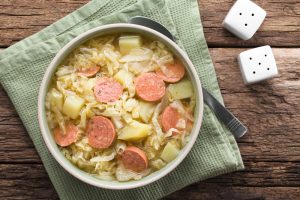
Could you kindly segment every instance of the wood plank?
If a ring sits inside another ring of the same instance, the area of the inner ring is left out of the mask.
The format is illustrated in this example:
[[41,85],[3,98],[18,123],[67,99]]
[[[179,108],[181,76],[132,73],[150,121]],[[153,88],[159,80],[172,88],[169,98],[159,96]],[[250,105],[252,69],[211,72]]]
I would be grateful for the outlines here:
[[213,178],[214,179],[209,179],[204,182],[208,183],[217,184],[221,186],[225,186],[227,187],[234,186],[257,187],[270,187],[268,186],[277,187],[295,187],[300,186],[300,162],[278,162],[274,161],[262,162],[257,162],[250,160],[252,161],[244,161],[245,166],[245,170],[243,171],[233,173]]
[[267,13],[267,17],[260,28],[250,40],[246,41],[238,39],[222,27],[222,23],[229,10],[235,1],[231,0],[222,0],[218,1],[204,0],[199,0],[200,4],[199,8],[201,12],[204,31],[208,44],[212,47],[224,47],[259,46],[268,44],[272,46],[283,47],[300,47],[300,41],[299,32],[300,23],[299,19],[300,15],[300,2],[297,0],[289,0],[285,1],[275,0],[252,0],[264,9]]
[[[279,171],[285,169],[278,163],[277,169],[270,171],[266,171],[264,167],[269,165],[269,163],[259,163],[257,167],[257,172],[247,172],[247,171],[223,176],[194,184],[168,196],[164,199],[182,199],[182,195],[187,199],[283,199],[298,199],[300,192],[299,177],[297,180],[291,175],[298,171],[299,176],[299,168],[290,169],[291,181],[297,181],[297,183],[291,184],[287,183],[285,179],[281,180],[278,174]],[[57,195],[46,174],[42,165],[38,164],[25,164],[21,165],[7,164],[0,164],[0,199],[58,199]],[[272,185],[271,182],[276,179],[279,185]],[[267,173],[268,177],[263,178],[262,174]],[[244,180],[242,181],[236,181],[237,178]],[[256,178],[257,184],[254,183]],[[250,185],[248,181],[252,182]]]
[[8,0],[2,0],[0,3],[0,43],[0,47],[6,47],[27,37],[50,25],[54,22],[72,12],[88,2],[88,0],[73,1],[67,0],[58,1],[52,0],[46,1],[22,0],[16,0],[12,1]]
[[41,164],[35,165],[37,164],[24,164],[20,165],[4,164],[0,164],[0,198],[8,200],[20,199],[58,199],[57,194],[52,185],[45,171],[43,166]]
[[213,200],[228,199],[249,200],[272,200],[277,199],[294,200],[299,198],[300,192],[299,187],[249,187],[239,186],[225,187],[218,184],[213,184],[202,182],[197,184],[187,187],[168,196],[163,200],[171,200],[182,199],[182,198],[190,200],[208,200],[206,199]]
[[[288,0],[283,2],[278,0],[256,0],[254,1],[266,10],[268,14],[266,20],[252,39],[248,41],[243,41],[237,38],[222,28],[222,22],[231,6],[233,5],[234,1],[230,0],[213,1],[209,0],[199,0],[204,30],[208,44],[212,47],[252,46],[256,46],[268,44],[272,46],[283,47],[291,46],[300,47],[300,22],[299,18],[300,14],[300,2],[297,0]],[[88,0],[76,0],[78,1],[63,0],[57,1],[53,0],[37,2],[33,0],[2,0],[0,3],[0,47],[6,47],[24,38],[33,34],[68,14],[88,2]]]

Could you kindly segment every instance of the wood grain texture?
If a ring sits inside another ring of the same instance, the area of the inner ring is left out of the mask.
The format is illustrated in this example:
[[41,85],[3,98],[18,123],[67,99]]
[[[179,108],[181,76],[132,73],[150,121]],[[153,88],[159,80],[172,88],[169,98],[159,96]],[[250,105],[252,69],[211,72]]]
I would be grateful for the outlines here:
[[258,46],[268,44],[272,46],[283,47],[300,47],[300,41],[299,33],[300,29],[300,0],[294,0],[282,1],[280,0],[252,0],[268,12],[266,18],[262,25],[253,37],[247,41],[237,40],[237,38],[223,28],[222,27],[222,23],[229,10],[235,1],[233,0],[199,0],[200,8],[203,24],[205,35],[209,46],[213,47],[229,47],[252,46]]
[[59,199],[44,169],[43,165],[39,164],[24,164],[20,165],[10,164],[0,164],[0,195],[1,199],[9,199],[13,200],[18,199]]
[[[222,21],[234,1],[230,0],[201,0],[199,7],[201,11],[204,30],[215,66],[218,79],[225,103],[232,112],[248,126],[249,131],[239,142],[239,147],[245,163],[246,170],[221,176],[191,185],[166,197],[165,199],[196,199],[298,199],[300,195],[300,42],[300,2],[296,0],[287,0],[283,2],[278,0],[254,0],[268,12],[267,18],[262,26],[252,39],[246,42],[237,39],[221,27]],[[14,108],[2,87],[0,85],[0,199],[59,199],[51,183],[28,135]],[[88,0],[1,0],[0,4],[0,47],[7,47],[42,29],[88,2]],[[280,73],[279,77],[255,85],[247,86],[243,84],[241,76],[236,60],[237,55],[247,47],[265,45],[266,43],[279,48],[273,48]]]
[[[233,0],[199,0],[199,7],[201,11],[202,18],[205,35],[209,46],[214,47],[223,47],[257,46],[267,44],[279,47],[300,47],[300,4],[299,0],[290,0],[286,1],[274,0],[255,0],[255,2],[268,12],[266,19],[258,31],[252,39],[248,41],[237,40],[231,33],[222,28],[222,22],[228,11],[235,1]],[[7,47],[24,38],[33,34],[56,21],[64,16],[88,2],[88,0],[3,0],[0,3],[0,47]]]
[[[229,182],[234,182],[234,177],[230,174],[206,181],[197,183],[192,185],[172,194],[165,198],[166,200],[177,199],[182,199],[182,195],[187,199],[201,199],[205,200],[210,199],[265,199],[297,199],[300,191],[299,185],[293,186],[286,186],[288,185],[274,187],[274,185],[266,186],[262,187],[259,183],[256,187],[240,184],[232,184]],[[0,164],[0,174],[3,178],[0,182],[0,192],[2,199],[58,199],[57,195],[53,189],[51,183],[50,183],[42,165],[38,164],[34,165],[30,164],[17,165],[11,164]],[[225,183],[221,181],[226,180]]]
[[300,192],[299,187],[249,187],[239,186],[225,187],[221,185],[203,182],[198,184],[192,185],[180,191],[168,196],[169,197],[163,198],[166,200],[178,199],[182,199],[183,196],[187,200],[219,200],[223,199],[238,200],[261,200],[292,199],[294,200],[299,199],[299,194]]
[[255,161],[265,161],[269,160],[276,161],[300,161],[300,81],[300,48],[278,49],[273,49],[277,63],[279,72],[279,76],[264,82],[248,86],[244,85],[236,59],[238,54],[246,49],[237,49],[219,48],[217,49],[210,49],[211,54],[214,62],[220,87],[224,98],[225,103],[229,109],[233,111],[249,128],[249,133],[240,140],[240,148],[244,159]]

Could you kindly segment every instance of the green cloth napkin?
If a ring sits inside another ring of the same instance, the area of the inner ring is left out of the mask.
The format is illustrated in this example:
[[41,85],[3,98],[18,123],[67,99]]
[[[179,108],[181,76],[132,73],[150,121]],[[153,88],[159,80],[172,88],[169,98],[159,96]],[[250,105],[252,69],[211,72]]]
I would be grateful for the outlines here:
[[244,168],[242,160],[236,143],[231,133],[224,128],[209,109],[205,105],[204,119],[199,136],[193,148],[184,161],[172,172],[163,178],[149,185],[136,189],[117,191],[97,188],[84,183],[69,175],[53,158],[48,151],[40,133],[37,116],[37,99],[39,86],[44,73],[49,63],[60,49],[74,37],[90,29],[104,24],[126,22],[130,17],[138,15],[149,17],[162,23],[176,36],[178,43],[187,53],[194,64],[204,86],[222,102],[222,99],[211,59],[209,55],[201,24],[197,0],[121,0],[103,0],[99,1],[93,1],[36,34],[6,49],[0,55],[0,82],[8,94],[27,130],[42,160],[50,178],[58,194],[61,199],[157,199],[195,182],[222,174],[239,170]]

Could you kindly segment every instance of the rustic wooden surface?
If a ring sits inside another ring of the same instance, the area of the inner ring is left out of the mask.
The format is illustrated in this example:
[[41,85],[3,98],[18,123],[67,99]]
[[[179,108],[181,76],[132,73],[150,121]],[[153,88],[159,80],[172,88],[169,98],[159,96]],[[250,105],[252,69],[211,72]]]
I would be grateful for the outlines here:
[[[238,142],[246,167],[245,171],[228,174],[191,185],[166,197],[165,199],[224,199],[299,199],[300,195],[300,0],[287,0],[283,2],[278,0],[256,0],[268,13],[267,18],[262,26],[253,39],[245,42],[237,39],[221,27],[222,20],[233,3],[231,0],[201,0],[200,6],[205,34],[216,69],[218,79],[225,102],[229,109],[248,126],[249,132]],[[37,153],[5,91],[0,87],[0,199],[59,199],[48,177]],[[36,32],[83,5],[88,0],[1,0],[0,5],[0,47],[4,49],[16,42]],[[249,86],[243,84],[236,60],[238,54],[249,47],[267,44],[272,45],[281,76],[265,82]]]

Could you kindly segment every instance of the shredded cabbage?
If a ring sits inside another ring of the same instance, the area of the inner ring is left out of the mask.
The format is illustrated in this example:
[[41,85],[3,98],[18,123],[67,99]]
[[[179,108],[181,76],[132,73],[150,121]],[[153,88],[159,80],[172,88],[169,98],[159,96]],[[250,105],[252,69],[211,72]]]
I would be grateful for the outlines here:
[[62,131],[64,135],[66,134],[65,123],[65,122],[64,118],[62,114],[57,107],[58,106],[52,106],[52,109],[56,118],[57,124],[58,122],[59,127]]
[[147,48],[139,48],[135,49],[132,49],[129,54],[126,55],[119,60],[121,62],[135,62],[148,61],[152,58],[153,54],[152,50]]
[[177,123],[176,126],[176,128],[181,129],[185,129],[186,127],[186,120],[182,118],[180,118]]
[[152,161],[151,162],[151,166],[155,168],[157,170],[158,170],[166,166],[166,163],[161,159],[157,159]]
[[175,128],[171,128],[171,130],[170,128],[164,136],[165,137],[169,137],[173,135],[173,131],[175,133],[179,133],[179,130]]
[[140,173],[137,173],[135,172],[124,168],[123,165],[119,165],[119,166],[116,171],[116,179],[121,182],[132,180],[138,180],[145,176],[149,174],[151,170],[149,169],[146,170]]
[[91,159],[89,160],[92,162],[97,162],[110,161],[114,159],[117,153],[114,151],[112,151],[111,154],[107,155],[101,155],[94,157]]
[[117,129],[120,129],[124,127],[124,125],[122,121],[121,122],[121,117],[119,116],[114,116],[110,118],[112,119],[112,121]]
[[119,141],[116,143],[115,150],[117,153],[117,154],[121,155],[124,151],[126,147],[127,146],[125,142],[121,141]]
[[75,72],[75,68],[72,66],[64,66],[60,68],[59,68],[56,73],[56,76],[60,77],[63,76],[68,75],[74,72]]
[[83,137],[81,140],[75,143],[75,146],[82,150],[86,152],[90,152],[94,149],[88,145],[88,139],[87,137]]
[[168,98],[165,96],[162,100],[156,107],[153,114],[152,118],[152,122],[156,135],[155,134],[152,138],[151,136],[151,145],[155,150],[159,150],[164,143],[163,142],[163,141],[165,137],[161,127],[159,123],[158,118],[159,115],[168,104]]
[[123,103],[123,107],[125,111],[130,112],[136,107],[137,107],[138,103],[139,102],[135,99],[131,98],[129,99],[125,102]]
[[163,137],[163,132],[158,121],[158,117],[159,115],[167,105],[168,104],[168,100],[165,95],[165,97],[162,100],[156,107],[154,111],[152,119],[152,123],[155,129],[156,133],[158,137]]
[[170,105],[172,107],[176,109],[177,109],[178,112],[187,119],[191,121],[194,121],[193,116],[185,110],[184,106],[183,105],[180,101],[181,100],[177,100],[173,101]]
[[114,46],[110,44],[106,44],[104,47],[103,53],[108,62],[107,64],[108,74],[112,76],[120,67],[120,65],[118,61],[119,56],[120,58],[120,53],[114,51]]
[[98,173],[100,174],[93,175],[96,177],[102,180],[111,181],[115,180],[114,174],[110,172],[104,172],[106,171],[102,172],[102,171]]

